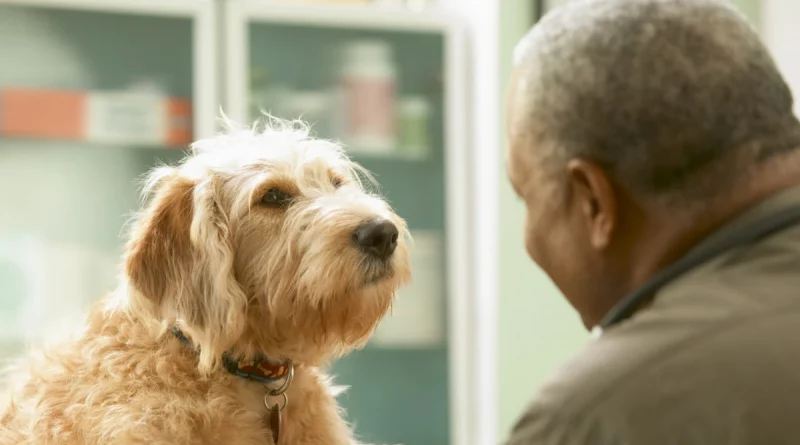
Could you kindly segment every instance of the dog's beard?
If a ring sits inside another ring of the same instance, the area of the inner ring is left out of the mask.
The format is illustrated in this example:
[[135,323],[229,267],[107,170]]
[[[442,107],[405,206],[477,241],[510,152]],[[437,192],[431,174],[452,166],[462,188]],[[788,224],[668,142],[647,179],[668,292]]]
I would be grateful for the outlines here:
[[384,261],[368,258],[362,259],[361,269],[364,271],[363,276],[363,285],[372,285],[392,278],[394,274],[394,268],[391,261]]

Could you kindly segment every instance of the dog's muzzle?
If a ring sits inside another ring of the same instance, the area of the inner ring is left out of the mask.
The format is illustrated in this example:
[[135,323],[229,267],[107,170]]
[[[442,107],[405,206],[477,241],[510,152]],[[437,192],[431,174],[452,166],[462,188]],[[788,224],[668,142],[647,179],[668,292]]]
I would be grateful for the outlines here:
[[354,242],[362,252],[376,259],[383,261],[387,261],[393,254],[397,247],[399,232],[397,228],[391,221],[384,219],[376,219],[360,226],[353,232],[352,237]]

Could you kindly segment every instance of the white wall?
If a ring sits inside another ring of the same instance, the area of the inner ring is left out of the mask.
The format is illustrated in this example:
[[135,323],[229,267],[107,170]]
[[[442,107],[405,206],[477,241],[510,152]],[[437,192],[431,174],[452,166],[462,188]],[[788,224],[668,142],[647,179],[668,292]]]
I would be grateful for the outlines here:
[[795,113],[800,115],[800,0],[762,0],[760,14],[762,35],[767,45],[770,49],[777,64],[794,94],[795,100]]
[[461,382],[455,382],[451,389],[456,387],[465,389],[454,396],[459,400],[451,400],[457,424],[453,443],[461,445],[484,445],[495,443],[497,435],[497,336],[498,246],[500,212],[498,201],[499,170],[497,154],[500,124],[499,109],[497,49],[498,45],[499,11],[506,0],[438,0],[435,5],[460,17],[465,27],[469,53],[463,67],[467,76],[464,94],[469,97],[463,105],[469,110],[467,142],[471,149],[471,156],[465,168],[470,177],[467,193],[471,204],[471,233],[474,237],[474,249],[471,253],[469,266],[474,275],[470,284],[473,288],[465,298],[470,298],[470,314],[460,314],[453,319],[466,320],[471,335],[468,350],[451,352],[451,358],[467,367]]

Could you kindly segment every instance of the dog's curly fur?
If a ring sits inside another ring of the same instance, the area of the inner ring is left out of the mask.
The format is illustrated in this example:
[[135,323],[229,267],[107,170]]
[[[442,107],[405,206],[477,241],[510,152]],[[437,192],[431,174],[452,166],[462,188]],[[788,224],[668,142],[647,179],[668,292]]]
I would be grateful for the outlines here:
[[[155,168],[145,186],[148,202],[132,226],[117,290],[93,307],[83,330],[74,337],[30,355],[11,381],[11,399],[0,411],[0,444],[214,444],[261,445],[273,443],[265,422],[264,385],[224,372],[220,359],[224,351],[246,359],[261,355],[294,362],[296,373],[289,390],[280,445],[340,445],[353,443],[352,434],[334,399],[336,391],[320,367],[364,343],[391,305],[396,288],[410,279],[406,244],[409,235],[405,224],[384,201],[364,190],[363,173],[336,144],[311,138],[305,125],[272,120],[251,129],[232,127],[223,134],[194,143],[191,154],[178,166]],[[390,220],[401,233],[395,253],[385,262],[366,256],[353,242],[354,229],[375,218]],[[260,205],[261,196],[275,188],[292,197],[288,205],[276,208]],[[169,334],[176,324],[199,349],[199,354]]]

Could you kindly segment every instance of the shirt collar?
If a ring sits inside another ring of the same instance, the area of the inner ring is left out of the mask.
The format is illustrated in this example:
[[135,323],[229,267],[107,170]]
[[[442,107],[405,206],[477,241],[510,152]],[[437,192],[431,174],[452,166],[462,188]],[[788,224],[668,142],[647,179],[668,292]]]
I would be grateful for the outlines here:
[[800,204],[800,186],[785,189],[770,196],[744,211],[714,231],[691,250],[704,248],[706,245],[715,243],[720,239],[724,238],[737,231],[767,217],[790,207]]

